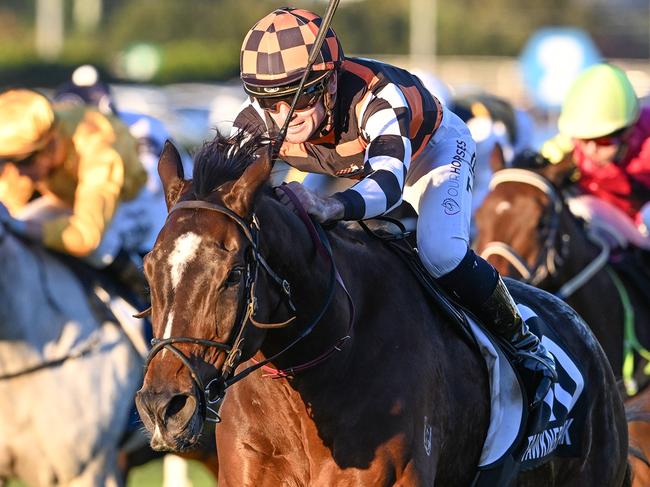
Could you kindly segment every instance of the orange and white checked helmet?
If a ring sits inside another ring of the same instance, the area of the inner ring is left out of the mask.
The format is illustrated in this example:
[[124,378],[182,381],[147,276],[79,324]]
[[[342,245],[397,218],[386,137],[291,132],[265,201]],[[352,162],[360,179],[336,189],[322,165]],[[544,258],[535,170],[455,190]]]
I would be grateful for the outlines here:
[[[305,9],[283,8],[276,10],[258,21],[248,33],[243,41],[240,60],[241,76],[246,93],[258,97],[274,97],[283,96],[295,92],[307,66],[310,51],[323,18]],[[305,86],[308,87],[320,81],[340,65],[344,57],[342,48],[334,31],[329,28]]]

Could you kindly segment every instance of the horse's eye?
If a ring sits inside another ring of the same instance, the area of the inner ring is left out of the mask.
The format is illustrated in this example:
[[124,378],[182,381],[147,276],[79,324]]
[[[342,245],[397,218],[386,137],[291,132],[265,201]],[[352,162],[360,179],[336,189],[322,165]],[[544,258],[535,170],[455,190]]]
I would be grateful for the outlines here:
[[234,268],[236,269],[231,270],[229,274],[226,279],[225,284],[228,286],[235,285],[240,283],[243,275],[243,271],[239,268]]

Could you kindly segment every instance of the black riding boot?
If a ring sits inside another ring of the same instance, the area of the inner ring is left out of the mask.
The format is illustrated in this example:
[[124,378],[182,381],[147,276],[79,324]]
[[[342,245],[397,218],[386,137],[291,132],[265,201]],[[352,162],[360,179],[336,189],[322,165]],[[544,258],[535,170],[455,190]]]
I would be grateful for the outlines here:
[[116,282],[121,287],[129,293],[137,302],[138,307],[147,306],[149,301],[148,283],[144,275],[141,266],[136,261],[140,256],[134,256],[121,249],[111,264],[104,269]]
[[510,344],[521,368],[527,383],[538,384],[531,395],[531,407],[537,405],[546,395],[552,384],[558,380],[554,359],[540,342],[538,337],[530,332],[506,286],[493,266],[477,255],[470,249],[457,267],[447,274],[436,280],[472,312],[490,331]]
[[521,367],[539,382],[531,400],[531,404],[535,405],[543,400],[551,386],[558,381],[554,358],[541,343],[538,337],[531,332],[522,318],[514,301],[502,279],[498,277],[497,284],[492,294],[475,313],[485,326],[497,335],[509,342],[515,350],[515,355]]

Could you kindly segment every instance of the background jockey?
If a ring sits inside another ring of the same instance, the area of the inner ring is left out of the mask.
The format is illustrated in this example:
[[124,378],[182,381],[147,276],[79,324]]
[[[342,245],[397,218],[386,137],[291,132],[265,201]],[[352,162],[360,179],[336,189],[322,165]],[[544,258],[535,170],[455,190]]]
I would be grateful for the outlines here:
[[[54,93],[53,98],[55,105],[87,105],[96,108],[104,114],[118,117],[127,125],[132,136],[136,138],[138,145],[138,156],[148,173],[147,187],[151,193],[159,193],[163,199],[162,188],[157,172],[157,164],[166,140],[172,140],[171,135],[162,121],[149,115],[118,106],[109,85],[100,79],[98,71],[91,65],[86,64],[75,69],[70,80],[58,86]],[[191,173],[191,159],[187,153],[179,144],[175,144],[181,153],[186,174]],[[157,222],[157,227],[161,227],[165,220]]]
[[615,217],[626,219],[631,218],[647,236],[650,223],[650,178],[650,107],[640,108],[636,94],[624,71],[610,64],[599,64],[585,70],[572,85],[564,102],[558,124],[560,133],[542,146],[542,154],[554,164],[565,163],[574,164],[577,170],[573,176],[581,193],[594,199],[582,198],[581,203],[587,206],[592,218],[605,219]]
[[[517,350],[526,373],[540,380],[534,400],[542,399],[556,375],[553,360],[524,323],[506,287],[493,267],[469,249],[469,234],[474,156],[474,144],[467,126],[425,89],[418,78],[399,68],[373,60],[346,58],[334,32],[330,28],[303,91],[300,95],[283,144],[279,149],[280,157],[298,169],[311,173],[302,184],[294,181],[288,184],[307,211],[320,222],[367,219],[389,212],[405,200],[418,212],[418,250],[423,263],[437,281],[470,309],[494,332],[511,342]],[[241,54],[241,79],[250,98],[234,121],[234,128],[252,132],[262,131],[274,137],[285,121],[298,84],[306,68],[309,50],[314,41],[321,19],[314,13],[300,9],[284,8],[276,10],[259,21],[244,38]],[[330,196],[323,183],[347,181],[347,187]]]
[[[145,281],[131,256],[150,249],[159,228],[153,225],[158,213],[166,214],[165,203],[146,189],[147,173],[138,158],[136,141],[123,123],[116,118],[85,106],[69,106],[54,108],[44,96],[32,90],[16,89],[0,93],[0,159],[3,163],[0,181],[1,218],[14,232],[54,250],[82,258],[94,267],[106,268],[131,290],[142,296]],[[31,201],[36,194],[42,196]]]

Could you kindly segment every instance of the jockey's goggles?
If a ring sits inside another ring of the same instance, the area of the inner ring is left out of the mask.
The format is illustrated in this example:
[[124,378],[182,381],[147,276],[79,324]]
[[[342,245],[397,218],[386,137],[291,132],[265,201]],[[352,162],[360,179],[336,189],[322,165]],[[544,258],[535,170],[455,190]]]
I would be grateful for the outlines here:
[[[296,102],[295,107],[295,111],[302,111],[310,109],[316,105],[320,100],[324,93],[330,77],[326,76],[316,83],[303,89]],[[250,94],[251,101],[256,100],[263,110],[276,113],[279,111],[281,102],[290,107],[295,96],[295,88],[293,92],[277,96],[262,96]]]
[[7,163],[11,163],[17,166],[29,166],[34,163],[38,155],[49,147],[53,137],[53,132],[51,129],[50,131],[35,150],[27,154],[24,154],[12,156],[0,156],[0,166],[1,166]]
[[618,145],[622,142],[624,133],[628,128],[623,128],[612,133],[604,136],[594,138],[586,139],[579,139],[584,143],[593,143],[598,146],[603,147]]

